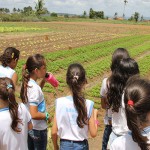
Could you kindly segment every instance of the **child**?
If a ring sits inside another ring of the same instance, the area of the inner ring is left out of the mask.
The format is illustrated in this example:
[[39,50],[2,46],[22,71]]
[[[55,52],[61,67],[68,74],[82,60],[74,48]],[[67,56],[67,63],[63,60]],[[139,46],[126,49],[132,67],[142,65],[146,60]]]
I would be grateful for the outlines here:
[[11,79],[12,79],[13,82],[15,86],[16,86],[18,79],[18,77],[15,71],[16,70],[14,70],[17,65],[19,59],[20,51],[15,48],[11,47],[9,47],[5,49],[4,53],[0,56],[0,60],[2,64],[0,66],[0,77],[7,77]]
[[125,115],[124,108],[123,95],[124,97],[124,90],[127,80],[134,75],[139,74],[139,69],[138,65],[135,60],[134,60],[130,58],[126,58],[128,59],[123,59],[121,60],[117,70],[113,72],[109,79],[109,84],[108,88],[107,97],[109,105],[109,107],[111,111],[109,111],[108,117],[112,117],[112,131],[110,135],[109,144],[110,144],[110,146],[114,139],[125,134],[128,132],[128,129]]
[[32,128],[31,117],[28,111],[24,105],[24,104],[17,105],[19,104],[16,101],[14,93],[15,93],[15,88],[13,83],[11,79],[7,78],[0,78],[0,149],[3,150],[26,150],[28,149],[27,144],[27,137],[28,129],[31,130]]
[[[45,83],[46,65],[46,64],[45,60],[43,56],[39,54],[35,54],[37,55],[30,56],[27,60],[26,64],[23,71],[23,81],[21,89],[21,93],[20,93],[23,103],[25,103],[28,109],[29,110],[33,120],[32,119],[33,125],[33,134],[34,138],[33,138],[30,136],[28,136],[28,146],[29,150],[46,150],[47,142],[47,121],[51,122],[51,120],[47,111],[46,113],[46,106],[43,93],[41,89],[42,89]],[[37,79],[43,79],[40,84],[40,86],[36,83]]]
[[129,79],[128,83],[125,89],[124,99],[126,116],[127,120],[127,124],[130,130],[127,134],[123,136],[118,138],[113,142],[111,146],[111,150],[149,150],[150,148],[150,81],[148,80],[135,77],[130,79]]
[[[106,150],[107,148],[107,146],[110,134],[111,134],[112,128],[111,122],[111,118],[108,118],[108,109],[107,94],[108,78],[104,78],[102,82],[101,90],[100,91],[101,103],[101,107],[106,110],[105,117],[104,116],[104,121],[105,127],[103,135],[102,148],[102,150]],[[119,48],[115,50],[112,56],[112,60],[111,67],[110,67],[112,72],[114,72],[118,67],[119,62],[124,58],[128,58],[130,57],[128,51],[126,49],[122,48]]]
[[67,72],[66,77],[66,81],[70,89],[72,95],[68,96],[59,98],[56,101],[56,108],[53,127],[52,128],[52,137],[54,148],[54,150],[58,150],[59,148],[59,147],[57,143],[57,131],[58,133],[59,138],[60,136],[60,150],[68,150],[72,149],[81,150],[88,150],[88,140],[87,142],[88,135],[88,131],[90,131],[91,137],[95,137],[97,133],[97,122],[98,124],[97,117],[97,110],[94,110],[93,105],[95,104],[90,100],[86,100],[83,93],[83,90],[87,82],[86,78],[86,74],[84,69],[81,64],[74,63],[69,66]]

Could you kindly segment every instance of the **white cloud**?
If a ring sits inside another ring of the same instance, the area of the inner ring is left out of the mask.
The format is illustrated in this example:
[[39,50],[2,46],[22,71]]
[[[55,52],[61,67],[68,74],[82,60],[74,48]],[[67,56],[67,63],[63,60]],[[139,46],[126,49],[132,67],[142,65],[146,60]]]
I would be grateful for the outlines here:
[[150,0],[141,0],[144,2],[150,2]]

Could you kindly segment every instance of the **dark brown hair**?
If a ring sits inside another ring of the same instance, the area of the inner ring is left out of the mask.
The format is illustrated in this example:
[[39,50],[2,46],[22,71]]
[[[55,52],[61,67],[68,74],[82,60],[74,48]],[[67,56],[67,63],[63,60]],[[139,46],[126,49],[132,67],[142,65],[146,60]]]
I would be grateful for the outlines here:
[[71,91],[72,91],[74,104],[77,111],[78,112],[78,116],[76,121],[79,127],[82,128],[85,126],[83,125],[87,125],[88,121],[87,121],[88,119],[87,114],[86,101],[84,97],[84,95],[82,91],[84,85],[87,83],[86,74],[85,70],[81,64],[75,63],[73,64],[71,64],[68,68],[66,76],[66,81]]
[[[127,119],[127,123],[128,127],[132,132],[132,137],[135,142],[137,142],[141,150],[149,150],[150,143],[149,145],[148,143],[148,139],[147,137],[142,135],[141,133],[142,131],[142,127],[144,123],[149,123],[147,116],[150,111],[150,81],[145,79],[140,78],[136,76],[131,78],[130,78],[127,83],[127,85],[125,89],[125,93],[124,98],[126,115]],[[133,105],[129,105],[128,102],[129,100],[133,101]]]
[[20,51],[13,47],[10,47],[6,48],[4,52],[0,57],[0,61],[1,61],[3,66],[5,67],[8,66],[11,62],[13,60],[17,59],[18,60],[19,59]]
[[130,58],[128,51],[124,48],[117,48],[112,55],[112,59],[111,66],[110,66],[112,73],[118,66],[119,62],[123,59]]
[[18,103],[16,102],[15,95],[15,88],[13,83],[11,79],[7,78],[0,78],[0,99],[4,101],[7,101],[8,102],[9,110],[12,120],[11,128],[16,132],[21,132],[21,130],[22,129],[18,128],[18,123],[22,123],[22,122],[18,117]]
[[139,68],[137,63],[134,59],[128,58],[126,59],[122,59],[118,65],[118,68],[113,71],[112,74],[109,79],[109,83],[107,97],[109,105],[112,109],[112,111],[117,112],[119,112],[119,108],[121,107],[121,102],[123,91],[125,87],[126,83],[129,78],[130,77],[134,75],[139,74]]
[[29,88],[28,84],[30,77],[30,76],[36,68],[39,69],[44,65],[45,65],[44,58],[41,54],[36,54],[32,56],[29,56],[25,65],[23,68],[22,73],[22,81],[23,79],[22,83],[23,81],[21,88],[20,96],[22,100],[23,103],[27,103],[28,102],[27,91],[28,86]]

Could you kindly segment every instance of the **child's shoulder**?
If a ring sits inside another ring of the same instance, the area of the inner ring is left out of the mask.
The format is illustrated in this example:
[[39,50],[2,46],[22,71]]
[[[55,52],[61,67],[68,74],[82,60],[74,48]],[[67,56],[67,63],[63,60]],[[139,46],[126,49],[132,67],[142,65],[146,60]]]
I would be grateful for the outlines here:
[[86,103],[89,104],[90,104],[94,105],[94,101],[87,99],[86,98]]
[[72,97],[73,96],[66,96],[58,98],[57,97],[56,101],[60,101],[69,100],[73,100]]
[[28,110],[27,109],[25,105],[26,104],[20,103],[19,102],[18,107],[19,111],[20,109],[24,111]]

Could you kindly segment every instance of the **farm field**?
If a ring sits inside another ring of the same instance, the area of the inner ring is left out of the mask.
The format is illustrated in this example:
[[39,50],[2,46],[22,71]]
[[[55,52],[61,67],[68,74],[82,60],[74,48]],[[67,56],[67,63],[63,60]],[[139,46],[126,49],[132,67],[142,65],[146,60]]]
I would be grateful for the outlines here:
[[[18,63],[16,70],[19,76],[19,81],[21,81],[21,72],[22,66],[25,62],[28,56],[36,53],[40,53],[44,55],[47,61],[47,70],[53,73],[60,82],[60,86],[56,89],[47,83],[43,90],[45,94],[45,98],[48,105],[48,109],[53,116],[54,108],[54,100],[58,97],[65,95],[69,92],[65,83],[65,75],[67,67],[70,63],[77,62],[82,63],[87,72],[88,83],[85,89],[87,98],[92,99],[95,103],[95,108],[99,109],[99,117],[101,124],[99,130],[99,138],[98,140],[100,144],[102,134],[103,126],[103,112],[100,107],[100,103],[99,92],[101,84],[102,79],[110,74],[109,68],[111,60],[111,56],[113,52],[116,48],[121,47],[127,48],[130,54],[138,63],[140,67],[140,71],[143,76],[149,77],[150,71],[150,26],[142,25],[115,24],[107,23],[85,22],[51,22],[45,23],[41,22],[31,23],[0,23],[0,53],[7,47],[12,45],[21,51],[21,57]],[[18,86],[18,92],[17,94],[19,99],[19,90],[20,86]],[[95,141],[90,140],[91,145]],[[96,148],[100,150],[100,147]],[[92,150],[96,150],[95,148]]]

